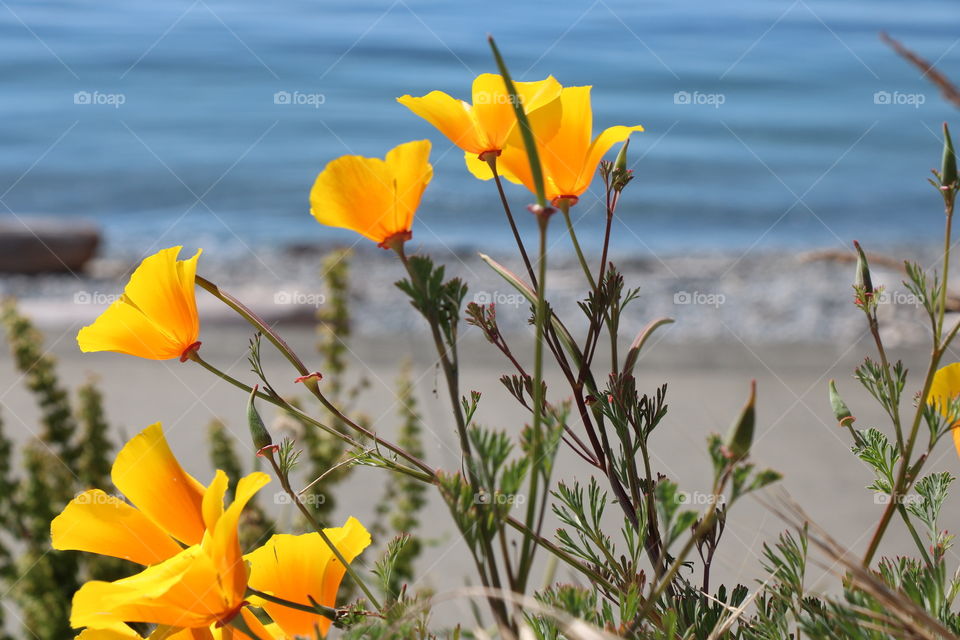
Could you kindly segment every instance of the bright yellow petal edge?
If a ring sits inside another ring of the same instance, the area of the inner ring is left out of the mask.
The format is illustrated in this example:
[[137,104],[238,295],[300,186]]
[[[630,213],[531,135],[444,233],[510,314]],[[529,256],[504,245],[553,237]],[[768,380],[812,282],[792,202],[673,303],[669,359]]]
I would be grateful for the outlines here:
[[[173,557],[130,577],[113,582],[89,581],[74,596],[70,623],[75,627],[90,627],[96,629],[115,629],[122,622],[142,622],[166,625],[172,628],[204,628],[227,623],[240,613],[244,603],[248,572],[241,556],[237,529],[240,512],[257,491],[270,481],[265,473],[255,472],[239,480],[235,501],[221,512],[213,507],[204,511],[211,518],[212,530],[207,531],[201,544],[188,547]],[[219,478],[210,487],[218,494],[204,502],[211,502],[222,497],[221,490],[225,485]]]
[[204,522],[201,510],[205,488],[181,467],[169,447],[161,423],[154,423],[131,438],[117,454],[111,472],[111,480],[130,503],[97,489],[88,490],[75,497],[51,523],[51,543],[54,549],[83,551],[121,558],[145,565],[155,564],[174,556],[182,550],[176,539],[187,545],[200,544],[204,534]]
[[196,266],[202,250],[187,260],[177,260],[182,247],[177,246],[162,250],[144,259],[132,275],[121,297],[111,304],[92,324],[81,329],[77,335],[78,344],[82,352],[113,351],[153,360],[183,359],[190,350],[197,348],[200,326],[195,297]]
[[377,243],[383,248],[394,248],[412,237],[412,222],[424,190],[432,178],[433,170],[429,162],[431,144],[429,140],[418,140],[399,145],[387,153],[385,159],[348,155],[332,160],[317,177],[310,194],[310,212],[318,222],[327,226],[349,229]]
[[[938,412],[945,417],[949,417],[948,413],[949,403],[960,394],[960,363],[954,363],[941,368],[935,373],[928,396],[927,403],[935,407]],[[954,424],[951,428],[952,437],[959,457],[960,455],[960,425]]]
[[[319,534],[314,532],[301,535],[276,534],[263,546],[243,557],[250,563],[249,585],[253,588],[287,600],[308,604],[308,595],[324,606],[335,607],[337,590],[346,571]],[[324,636],[332,622],[326,618],[252,598],[252,604],[262,606],[288,637],[302,636],[314,637],[317,628]],[[371,543],[370,534],[356,518],[350,517],[342,527],[323,530],[349,563]]]

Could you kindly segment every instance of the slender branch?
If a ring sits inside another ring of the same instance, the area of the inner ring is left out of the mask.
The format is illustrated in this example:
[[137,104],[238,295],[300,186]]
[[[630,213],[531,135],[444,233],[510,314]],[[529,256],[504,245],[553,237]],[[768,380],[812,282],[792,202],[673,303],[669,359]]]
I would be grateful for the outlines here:
[[337,609],[320,604],[315,605],[306,605],[290,601],[252,588],[247,586],[247,594],[261,599],[265,601],[280,605],[292,609],[309,613],[322,615],[333,620],[335,620],[342,615]]
[[913,469],[912,455],[933,381],[941,359],[956,334],[956,326],[945,339],[942,339],[942,329],[946,306],[946,292],[948,281],[950,248],[952,232],[952,219],[954,211],[955,195],[952,191],[944,195],[946,219],[943,264],[943,279],[941,285],[934,342],[929,365],[925,376],[923,388],[918,398],[913,422],[892,492],[891,499],[883,513],[862,562],[863,568],[868,568],[874,557],[895,511],[899,505],[901,498],[911,487],[923,464],[924,460],[919,461],[917,468]]
[[352,565],[348,562],[309,509],[304,505],[296,491],[291,488],[288,475],[280,467],[276,461],[272,451],[268,451],[265,455],[281,483],[283,489],[295,504],[301,513],[313,527],[337,559],[344,567],[347,573],[362,590],[370,602],[379,612],[382,608],[372,591]]
[[[538,452],[542,443],[542,429],[544,402],[543,375],[543,356],[544,326],[546,322],[546,300],[545,295],[547,272],[547,232],[550,213],[540,212],[537,216],[539,235],[539,255],[538,259],[539,279],[535,312],[535,345],[533,391],[534,412],[533,417],[531,451]],[[535,530],[536,507],[538,492],[539,474],[535,464],[530,473],[529,494],[525,524],[530,530]],[[533,559],[533,540],[529,537],[525,537],[522,542],[518,573],[520,580],[524,581],[529,574]]]
[[[420,473],[401,465],[396,465],[389,460],[383,459],[392,469],[432,484],[436,478],[434,469],[402,448],[390,442],[363,428],[358,428],[359,431],[379,445],[389,450],[414,465],[424,473]],[[317,420],[280,398],[257,391],[256,396],[284,410],[298,419],[313,425],[355,447],[360,448],[361,444],[346,434]],[[194,351],[190,354],[190,359],[225,381],[249,394],[254,389],[215,367],[199,356],[198,352]]]
[[537,289],[537,279],[532,265],[521,237],[518,230],[502,185],[502,181],[497,169],[497,156],[493,154],[489,154],[486,161],[489,165],[500,197],[501,203],[512,231],[520,253],[534,289]]

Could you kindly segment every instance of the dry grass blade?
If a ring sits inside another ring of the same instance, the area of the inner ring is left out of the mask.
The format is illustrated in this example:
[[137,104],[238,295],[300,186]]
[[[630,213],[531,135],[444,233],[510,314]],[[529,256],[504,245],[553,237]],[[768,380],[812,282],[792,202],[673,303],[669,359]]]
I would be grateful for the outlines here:
[[771,576],[757,589],[736,608],[731,607],[713,597],[708,595],[708,598],[721,604],[730,611],[730,615],[722,621],[723,622],[713,629],[707,640],[717,640],[730,630],[735,623],[744,615],[747,609],[765,589],[774,576]]
[[884,32],[880,32],[880,39],[890,46],[898,54],[920,69],[923,73],[923,77],[927,78],[940,89],[943,97],[956,107],[960,108],[960,90],[930,63]]

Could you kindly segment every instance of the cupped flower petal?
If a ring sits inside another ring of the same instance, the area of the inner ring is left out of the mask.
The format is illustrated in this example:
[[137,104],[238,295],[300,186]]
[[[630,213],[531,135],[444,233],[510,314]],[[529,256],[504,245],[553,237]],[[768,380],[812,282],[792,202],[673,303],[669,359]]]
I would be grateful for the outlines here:
[[51,522],[51,540],[53,548],[59,550],[77,550],[125,559],[144,565],[156,564],[179,553],[182,549],[166,532],[140,511],[125,502],[98,489],[93,489],[85,492],[73,499],[62,512]]
[[441,91],[433,91],[422,97],[407,95],[397,98],[398,102],[408,108],[414,113],[429,122],[456,145],[477,154],[483,151],[487,142],[480,134],[470,110],[470,105]]
[[[480,74],[474,81],[472,89],[473,112],[477,126],[486,140],[486,148],[479,151],[499,151],[503,149],[511,132],[516,126],[517,120],[512,97],[507,91],[503,77],[496,74]],[[527,114],[532,113],[559,97],[563,87],[550,75],[542,81],[514,83],[517,95]]]
[[197,545],[182,551],[177,555],[130,577],[112,582],[92,581],[85,583],[73,597],[71,623],[73,627],[112,628],[123,622],[140,622],[192,628],[207,627],[220,621],[228,610],[217,584],[217,573],[212,559]]
[[[464,150],[468,169],[478,178],[488,180],[493,177],[488,163],[479,159],[480,155],[489,153],[498,154],[504,149],[517,124],[512,97],[507,91],[503,77],[496,74],[480,74],[475,78],[472,88],[472,105],[439,91],[434,91],[422,97],[402,96],[396,100],[432,124],[454,144]],[[529,115],[559,98],[562,86],[551,76],[539,81],[514,83],[518,98]]]
[[[276,534],[263,546],[245,556],[250,565],[250,587],[293,602],[309,604],[308,595],[324,606],[335,607],[337,591],[346,570],[317,532],[300,535]],[[254,603],[262,606],[288,637],[315,637],[316,630],[325,635],[332,621],[322,616],[285,607],[268,602],[259,602],[254,598]],[[370,535],[359,521],[351,517],[343,527],[324,529],[326,534],[349,563],[371,543]]]
[[128,442],[118,454],[111,471],[111,477],[115,486],[143,513],[170,535],[187,545],[199,544],[203,539],[205,528],[202,508],[205,488],[182,468],[173,454],[164,436],[162,425],[158,422],[148,427]]
[[[240,479],[236,488],[234,501],[224,511],[208,531],[209,533],[203,544],[209,556],[213,558],[216,566],[220,587],[231,602],[241,602],[245,596],[248,578],[248,569],[244,560],[238,533],[240,514],[247,504],[261,488],[270,482],[270,476],[261,472],[254,472]],[[226,482],[219,484],[215,481],[210,488],[211,494],[215,487],[226,489]],[[222,474],[225,481],[227,476],[221,471],[217,471],[218,476]]]
[[[960,363],[954,363],[941,368],[935,373],[928,396],[927,403],[933,406],[942,415],[947,418],[957,418],[950,415],[950,405],[960,394]],[[959,457],[960,455],[960,425],[956,424],[951,425],[952,437]]]
[[[234,502],[222,511],[209,506],[203,513],[211,519],[212,529],[203,537],[203,542],[183,550],[171,558],[148,567],[136,575],[112,582],[91,581],[83,585],[74,596],[71,623],[74,627],[115,629],[118,624],[126,622],[143,622],[178,628],[201,629],[227,624],[241,613],[245,600],[248,570],[241,553],[237,528],[241,511],[257,491],[270,481],[265,473],[255,472],[239,480]],[[222,499],[226,486],[224,473],[218,470],[218,476],[209,490],[212,496],[203,501],[205,506]]]
[[[606,129],[594,139],[592,131],[592,110],[589,86],[563,88],[559,99],[529,115],[543,173],[547,199],[552,200],[565,197],[577,198],[589,188],[601,159],[615,143],[625,141],[633,131],[644,131],[642,126],[617,126]],[[498,164],[506,178],[521,183],[532,191],[536,191],[525,147],[518,130],[514,130]]]
[[182,247],[177,246],[163,250],[143,260],[131,277],[121,297],[110,305],[92,324],[80,330],[76,339],[83,352],[114,351],[154,360],[164,360],[181,357],[197,344],[200,325],[196,307],[194,288],[197,264],[201,250],[188,260],[176,260]]
[[424,191],[432,176],[432,167],[428,162],[431,145],[427,139],[402,144],[388,152],[385,160],[355,156],[343,156],[330,162],[317,178],[310,195],[311,213],[321,224],[352,230],[386,248],[395,240],[404,241],[410,237],[413,219]]

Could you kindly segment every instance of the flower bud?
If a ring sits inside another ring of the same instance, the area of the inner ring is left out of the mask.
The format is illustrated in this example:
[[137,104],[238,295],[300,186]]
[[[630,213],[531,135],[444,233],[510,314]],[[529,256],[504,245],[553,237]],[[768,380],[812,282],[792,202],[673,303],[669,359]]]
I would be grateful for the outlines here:
[[957,162],[948,126],[945,122],[943,125],[944,139],[944,144],[941,167],[941,185],[945,187],[956,187],[958,180]]
[[627,153],[630,141],[628,137],[624,142],[619,151],[615,160],[614,167],[617,170],[627,172]]
[[846,404],[840,396],[836,387],[835,380],[831,379],[829,382],[829,397],[831,406],[835,416],[840,426],[845,427],[851,426],[855,419]]
[[732,425],[728,433],[723,446],[724,456],[730,459],[738,460],[747,456],[751,447],[754,433],[755,419],[756,381],[752,380],[749,397],[738,418]]
[[860,290],[869,295],[874,293],[874,289],[866,256],[858,242],[854,240],[854,245],[857,252],[857,269],[855,279],[855,287]]
[[264,423],[255,406],[255,398],[259,387],[255,385],[252,390],[248,399],[247,410],[247,418],[253,444],[259,455],[265,450],[274,445],[272,439],[266,428]]

